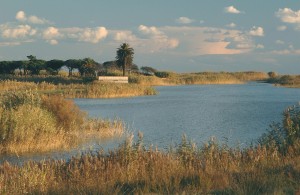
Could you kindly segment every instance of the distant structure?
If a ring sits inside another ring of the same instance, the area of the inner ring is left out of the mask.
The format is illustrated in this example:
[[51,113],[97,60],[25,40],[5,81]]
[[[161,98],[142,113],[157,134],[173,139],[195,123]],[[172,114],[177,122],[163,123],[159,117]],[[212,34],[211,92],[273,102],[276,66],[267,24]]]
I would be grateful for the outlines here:
[[128,83],[128,77],[126,76],[99,76],[98,79],[100,82],[111,83]]

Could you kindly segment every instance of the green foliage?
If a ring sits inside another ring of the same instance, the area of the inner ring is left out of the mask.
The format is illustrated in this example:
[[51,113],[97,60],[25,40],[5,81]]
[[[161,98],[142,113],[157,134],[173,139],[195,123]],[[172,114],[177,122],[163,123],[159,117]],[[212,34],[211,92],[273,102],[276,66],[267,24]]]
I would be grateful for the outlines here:
[[50,135],[54,135],[58,133],[59,129],[56,128],[56,121],[52,114],[45,110],[39,107],[28,104],[23,104],[14,109],[10,110],[2,110],[0,124],[0,140],[1,140],[0,144],[4,144],[10,142],[16,142],[21,143],[29,141],[35,141],[43,137]]
[[296,143],[300,142],[300,106],[295,106],[289,108],[284,111],[283,116],[283,120],[282,124],[278,123],[273,124],[270,126],[271,128],[268,133],[264,134],[259,140],[260,144],[269,148],[274,148],[274,147],[278,148],[280,152],[286,153],[290,146],[294,146],[297,144]]
[[145,66],[141,67],[140,70],[141,70],[143,74],[148,75],[154,75],[157,71],[157,70],[151,67]]
[[155,76],[159,77],[160,78],[170,78],[173,74],[174,76],[174,73],[163,71],[158,71],[160,72],[155,72]]
[[45,67],[48,73],[50,73],[52,75],[58,75],[59,70],[61,69],[64,64],[64,61],[60,60],[58,60],[54,59],[54,60],[47,61]]
[[121,68],[122,66],[123,72],[123,76],[125,76],[126,68],[130,68],[130,65],[131,67],[133,61],[134,49],[130,47],[131,46],[127,43],[124,43],[120,45],[121,46],[117,49],[116,56],[117,63]]
[[271,78],[275,78],[279,75],[277,73],[272,71],[273,72],[268,72],[268,76]]
[[81,76],[95,76],[96,70],[96,66],[97,64],[93,59],[89,58],[85,58],[84,60],[83,58],[81,65],[80,63],[79,69],[78,67]]

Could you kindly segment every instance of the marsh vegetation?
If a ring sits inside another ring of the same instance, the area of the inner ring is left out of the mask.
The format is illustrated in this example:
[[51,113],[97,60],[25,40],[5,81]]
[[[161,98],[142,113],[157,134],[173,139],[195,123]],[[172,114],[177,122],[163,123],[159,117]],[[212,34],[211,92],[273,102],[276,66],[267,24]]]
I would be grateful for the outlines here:
[[300,112],[299,107],[293,107],[285,111],[283,115],[283,122],[274,126],[254,145],[245,149],[231,148],[226,145],[219,144],[212,139],[203,145],[198,146],[183,135],[181,143],[174,147],[164,151],[143,144],[143,135],[139,132],[137,141],[133,142],[133,136],[129,136],[120,147],[108,153],[101,152],[95,153],[87,153],[77,158],[73,158],[67,161],[55,161],[29,162],[21,166],[17,166],[5,163],[0,166],[0,173],[1,193],[10,194],[102,194],[144,194],[148,193],[167,194],[185,193],[191,194],[299,194],[300,178],[300,168],[299,164],[300,156],[300,132],[299,128],[300,122]]
[[82,141],[85,136],[91,133],[99,137],[103,137],[112,134],[121,136],[124,130],[122,122],[118,120],[114,121],[110,121],[90,119],[76,106],[72,100],[67,100],[60,96],[49,96],[41,94],[36,90],[15,91],[5,92],[1,94],[0,103],[1,103],[0,112],[0,153],[13,153],[18,154],[26,152],[39,152],[57,149],[68,149]]

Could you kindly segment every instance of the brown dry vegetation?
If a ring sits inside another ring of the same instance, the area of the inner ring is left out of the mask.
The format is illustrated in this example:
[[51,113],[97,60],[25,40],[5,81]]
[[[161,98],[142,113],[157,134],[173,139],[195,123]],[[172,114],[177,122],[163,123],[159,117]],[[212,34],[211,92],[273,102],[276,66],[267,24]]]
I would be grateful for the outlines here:
[[92,134],[97,137],[106,137],[111,136],[120,135],[124,132],[123,123],[119,120],[112,121],[104,120],[88,119],[85,113],[79,110],[79,108],[70,100],[66,100],[60,96],[51,96],[51,97],[39,94],[38,91],[13,91],[4,93],[0,99],[0,153],[11,153],[38,152],[47,151],[55,149],[66,149],[74,146],[83,140],[86,136]]
[[300,75],[285,75],[281,76],[278,76],[268,79],[267,82],[286,87],[296,88],[300,88]]
[[259,140],[259,145],[243,149],[231,148],[225,145],[218,145],[213,139],[200,147],[183,136],[181,142],[178,146],[167,151],[160,151],[151,147],[147,148],[143,145],[143,136],[139,133],[137,141],[133,143],[133,136],[129,136],[125,142],[116,150],[106,153],[100,151],[96,154],[85,154],[80,157],[68,160],[54,161],[30,162],[21,166],[17,166],[5,163],[0,166],[0,192],[4,194],[22,194],[26,193],[33,194],[296,194],[300,192],[300,135],[299,124],[300,110],[298,106],[287,110],[284,114],[283,123],[275,126]]
[[59,84],[57,85],[49,83],[43,82],[39,83],[29,82],[23,82],[6,80],[4,81],[0,81],[0,94],[10,90],[19,90],[17,91],[26,90],[36,90],[40,93],[51,95],[58,95],[62,96],[66,98],[111,98],[130,97],[135,96],[154,95],[158,92],[153,88],[149,86],[145,86],[136,84],[122,84],[106,83],[94,82],[86,84]]
[[143,85],[179,85],[202,84],[242,84],[249,81],[259,81],[264,80],[268,78],[268,74],[261,72],[237,72],[233,73],[227,72],[212,72],[190,73],[181,73],[181,74],[170,72],[160,72],[162,73],[157,75],[161,77],[153,76],[141,76],[143,75],[130,76],[130,81],[133,83],[137,83]]

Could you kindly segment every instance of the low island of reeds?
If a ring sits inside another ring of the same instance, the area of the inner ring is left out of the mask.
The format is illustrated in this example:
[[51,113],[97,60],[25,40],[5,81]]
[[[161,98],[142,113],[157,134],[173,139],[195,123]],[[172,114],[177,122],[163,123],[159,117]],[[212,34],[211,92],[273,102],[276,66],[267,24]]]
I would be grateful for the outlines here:
[[280,86],[294,88],[300,88],[300,75],[278,75],[276,74],[267,79],[267,82],[271,83],[277,86]]
[[300,122],[300,107],[292,107],[284,112],[282,123],[273,124],[270,130],[253,145],[243,149],[229,147],[225,144],[219,144],[214,140],[208,141],[205,145],[198,146],[183,136],[180,144],[168,150],[160,150],[143,144],[143,136],[139,132],[137,141],[133,141],[133,136],[129,136],[119,148],[107,153],[100,151],[96,153],[88,153],[69,160],[50,160],[38,162],[29,162],[21,166],[4,163],[0,166],[0,194],[7,194],[217,194],[227,194],[231,195],[248,194],[298,194],[300,190],[300,132],[299,128]]

